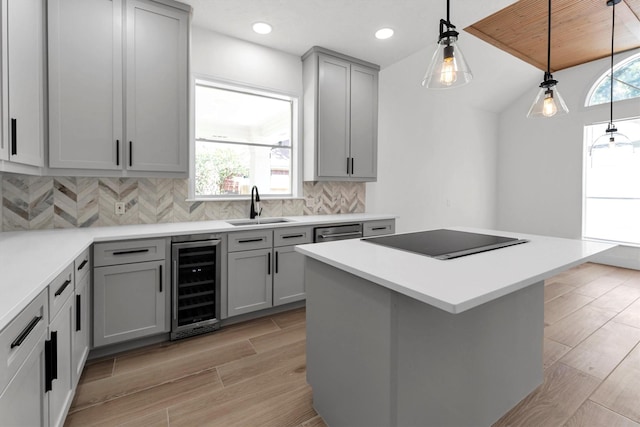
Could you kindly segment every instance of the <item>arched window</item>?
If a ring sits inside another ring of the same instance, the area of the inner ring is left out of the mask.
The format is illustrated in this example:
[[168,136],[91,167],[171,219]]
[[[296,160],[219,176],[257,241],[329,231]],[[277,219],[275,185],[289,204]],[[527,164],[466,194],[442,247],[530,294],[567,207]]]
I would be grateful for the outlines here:
[[[613,69],[613,101],[617,101],[635,98],[640,98],[640,54],[636,54],[616,65]],[[610,71],[608,71],[600,77],[594,85],[588,95],[585,106],[592,106],[610,102]]]

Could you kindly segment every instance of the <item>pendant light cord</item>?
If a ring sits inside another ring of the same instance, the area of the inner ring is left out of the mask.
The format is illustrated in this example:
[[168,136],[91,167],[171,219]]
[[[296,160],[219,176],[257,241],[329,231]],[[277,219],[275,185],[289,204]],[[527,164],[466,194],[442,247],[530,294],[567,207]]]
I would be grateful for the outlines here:
[[450,0],[447,0],[447,24],[450,25]]
[[613,124],[613,78],[614,56],[614,45],[615,23],[615,0],[612,4],[612,27],[611,46],[611,50],[610,73],[610,126],[614,125]]
[[547,60],[547,74],[550,75],[550,68],[551,48],[551,12],[552,14],[551,5],[551,0],[549,0],[548,3],[548,39]]

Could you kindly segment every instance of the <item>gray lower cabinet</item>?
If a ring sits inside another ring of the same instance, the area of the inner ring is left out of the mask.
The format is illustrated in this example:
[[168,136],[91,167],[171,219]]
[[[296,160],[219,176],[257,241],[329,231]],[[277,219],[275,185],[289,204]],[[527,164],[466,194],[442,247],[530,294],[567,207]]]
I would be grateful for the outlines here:
[[[69,295],[59,312],[54,317],[49,326],[49,340],[51,347],[52,357],[51,361],[52,365],[52,373],[51,390],[49,393],[49,427],[62,426],[71,403],[74,393],[75,385],[72,366],[72,332],[74,317],[74,307],[72,295]],[[49,293],[53,292],[51,287]]]
[[363,223],[363,237],[370,237],[395,233],[395,219],[390,219],[386,220],[382,220],[368,221]]
[[275,260],[273,280],[273,305],[275,306],[306,299],[304,279],[304,255],[294,251],[294,246],[276,247],[274,253]]
[[91,297],[90,275],[86,274],[80,279],[76,281],[76,289],[74,299],[74,312],[75,316],[73,320],[73,355],[72,359],[73,371],[73,384],[77,385],[89,352],[91,334],[90,336],[91,316],[90,318]]
[[284,228],[256,230],[229,234],[228,273],[228,316],[232,316],[256,311],[271,307],[305,299],[304,280],[304,257],[294,251],[294,245],[308,243],[313,241],[313,227],[288,227]]
[[0,366],[0,424],[10,426],[45,426],[49,424],[49,393],[45,390],[46,374],[45,370],[46,362],[45,347],[48,319],[48,293],[45,289],[6,327],[0,333],[0,348],[2,364]]
[[242,314],[272,307],[272,286],[271,263],[272,249],[260,249],[229,253],[228,258],[228,315],[230,316]]
[[102,243],[94,245],[93,294],[93,347],[108,345],[161,333],[168,332],[170,327],[169,317],[170,287],[166,265],[167,239],[149,239],[142,240]]

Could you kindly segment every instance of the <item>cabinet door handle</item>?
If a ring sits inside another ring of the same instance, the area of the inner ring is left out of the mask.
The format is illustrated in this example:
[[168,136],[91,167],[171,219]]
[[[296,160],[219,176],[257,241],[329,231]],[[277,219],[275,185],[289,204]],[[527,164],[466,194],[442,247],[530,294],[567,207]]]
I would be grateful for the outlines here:
[[76,295],[76,331],[80,331],[81,329],[81,295]]
[[238,240],[238,243],[247,243],[260,242],[264,240],[264,238],[255,238],[251,239],[246,239]]
[[177,303],[178,297],[177,293],[178,283],[178,277],[177,260],[173,260],[173,315],[173,320],[177,319],[177,314],[178,310]]
[[163,270],[162,265],[159,265],[159,292],[162,293],[163,291]]
[[138,249],[134,250],[130,250],[113,252],[114,257],[115,256],[122,255],[134,254],[143,253],[149,252],[149,249]]
[[11,120],[11,155],[17,155],[17,119],[13,118]]
[[120,141],[118,140],[116,140],[116,165],[119,166],[120,164]]
[[70,278],[69,280],[68,278],[55,293],[54,296],[57,297],[62,294],[71,282]]
[[32,331],[40,320],[42,319],[42,316],[35,316],[31,321],[21,332],[11,344],[10,348],[12,349],[21,345]]
[[86,265],[88,262],[88,260],[84,259],[86,260],[83,260],[81,264],[77,267],[77,271],[79,271],[83,269]]
[[279,256],[278,251],[276,251],[275,254],[275,274],[278,274],[278,272]]
[[355,173],[354,170],[354,159],[355,158],[351,157],[351,174],[353,175]]
[[346,162],[347,160],[347,165],[346,172],[348,176],[350,173],[350,157],[347,157]]
[[267,274],[270,275],[271,275],[271,252],[269,252],[268,255],[267,270]]
[[282,239],[299,238],[304,237],[304,234],[300,233],[302,234],[283,235],[282,238]]
[[57,379],[57,332],[53,331],[55,332],[51,332],[51,336],[50,340],[45,341],[45,392],[52,391],[52,383],[54,379]]
[[129,166],[132,167],[132,162],[133,164],[132,157],[132,141],[129,141]]

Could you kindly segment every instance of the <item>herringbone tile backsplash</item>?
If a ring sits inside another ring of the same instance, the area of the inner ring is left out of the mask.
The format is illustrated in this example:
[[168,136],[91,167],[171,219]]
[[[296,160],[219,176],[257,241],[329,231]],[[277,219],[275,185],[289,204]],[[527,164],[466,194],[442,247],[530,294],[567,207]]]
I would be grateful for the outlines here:
[[[132,224],[162,223],[244,218],[249,215],[249,201],[187,202],[188,179],[140,178],[33,177],[24,175],[6,174],[0,176],[0,197],[2,201],[0,212],[0,231],[106,226]],[[365,211],[365,184],[344,182],[304,182],[302,199],[265,200],[262,204],[264,217],[347,213],[361,213]],[[125,215],[115,215],[115,202],[125,202]]]

